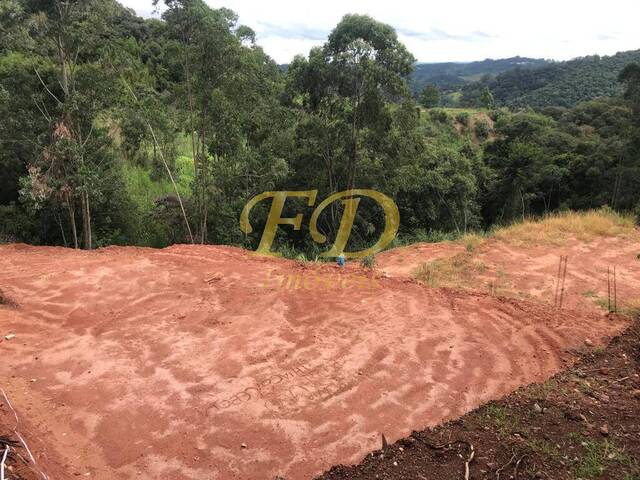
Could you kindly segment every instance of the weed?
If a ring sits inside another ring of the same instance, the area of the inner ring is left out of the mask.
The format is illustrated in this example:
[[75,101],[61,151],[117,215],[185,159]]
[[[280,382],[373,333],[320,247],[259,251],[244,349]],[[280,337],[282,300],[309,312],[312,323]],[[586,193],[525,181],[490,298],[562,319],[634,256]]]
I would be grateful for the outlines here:
[[517,418],[514,418],[507,408],[498,405],[494,403],[490,403],[484,409],[486,416],[496,427],[499,433],[503,438],[515,431],[524,431]]
[[361,266],[368,269],[372,269],[374,268],[376,264],[376,260],[374,255],[370,255],[361,259]]
[[460,242],[464,243],[466,248],[467,252],[472,253],[479,246],[485,242],[486,238],[484,235],[476,233],[472,234],[467,234],[461,237]]
[[620,310],[620,313],[633,317],[637,317],[640,318],[640,298],[636,298],[625,301],[624,304]]
[[528,392],[531,399],[545,401],[549,396],[549,395],[558,389],[558,383],[555,379],[551,379],[544,383],[531,385]]
[[527,441],[527,445],[532,451],[544,456],[549,457],[558,457],[562,456],[561,452],[555,444],[547,440],[543,439],[532,439]]
[[477,283],[476,278],[478,274],[484,272],[487,267],[481,262],[475,261],[470,253],[466,252],[447,258],[439,259],[420,265],[414,272],[414,277],[432,287],[468,288],[473,286]]
[[[617,448],[614,443],[606,439],[601,441],[593,440],[575,433],[570,433],[569,438],[583,447],[584,453],[577,463],[575,470],[575,475],[580,478],[588,479],[598,477],[602,475],[606,469],[609,463],[614,461],[635,469],[637,465],[625,452]],[[627,478],[633,479],[636,474],[628,474]]]

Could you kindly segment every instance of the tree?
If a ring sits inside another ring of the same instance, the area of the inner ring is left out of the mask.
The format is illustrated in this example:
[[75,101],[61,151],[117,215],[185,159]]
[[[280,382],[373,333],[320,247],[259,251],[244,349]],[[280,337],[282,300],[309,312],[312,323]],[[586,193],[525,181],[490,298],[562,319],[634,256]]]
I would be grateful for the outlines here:
[[399,98],[408,96],[408,90],[405,79],[411,73],[415,59],[398,39],[395,31],[391,26],[378,22],[366,15],[346,15],[330,34],[327,42],[323,48],[332,86],[340,97],[347,100],[346,108],[350,111],[351,122],[351,137],[346,169],[347,173],[346,185],[348,189],[354,187],[359,155],[359,134],[364,125],[375,123],[384,108],[384,100],[388,98]]
[[105,155],[98,154],[110,140],[96,124],[97,116],[105,109],[114,85],[102,61],[110,34],[109,23],[118,8],[117,4],[96,1],[31,0],[25,2],[30,13],[39,15],[46,20],[38,22],[38,28],[33,34],[38,41],[38,50],[53,59],[57,83],[53,85],[46,82],[36,67],[33,73],[39,81],[42,92],[55,102],[55,107],[48,110],[44,104],[40,111],[49,124],[50,131],[41,154],[30,162],[29,178],[24,185],[23,192],[28,195],[49,193],[51,200],[67,208],[74,247],[79,247],[75,212],[76,201],[80,204],[82,227],[82,241],[84,248],[91,249],[93,244],[91,206],[94,199],[100,196],[99,183],[99,172],[105,168]]
[[420,95],[420,104],[426,108],[432,108],[438,106],[440,99],[440,94],[438,89],[436,85],[429,84],[424,87]]
[[631,104],[634,112],[636,126],[640,128],[640,64],[634,63],[630,63],[622,70],[619,76],[619,81],[623,83],[626,87],[624,95],[625,99]]
[[[626,186],[626,191],[636,198],[636,203],[635,208],[636,212],[640,212],[640,200],[638,200],[640,193],[638,186],[640,183],[640,64],[636,63],[631,63],[624,68],[620,74],[619,81],[623,82],[625,86],[624,98],[628,103],[633,113],[632,122],[632,129],[625,155],[620,157],[618,181],[617,182],[614,197],[617,201],[620,192],[625,192],[622,188]],[[640,213],[638,217],[640,220]]]
[[495,103],[493,95],[489,87],[486,87],[483,92],[480,98],[480,105],[484,108],[488,109],[492,109],[495,107]]

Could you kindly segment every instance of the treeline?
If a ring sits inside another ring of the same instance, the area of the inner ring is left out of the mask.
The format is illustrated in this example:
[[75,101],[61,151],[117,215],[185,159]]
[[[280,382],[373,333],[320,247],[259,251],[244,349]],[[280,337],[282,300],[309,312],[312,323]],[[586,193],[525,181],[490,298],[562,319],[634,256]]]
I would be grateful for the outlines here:
[[[591,208],[605,205],[624,210],[640,209],[640,67],[630,65],[620,79],[627,95],[588,102],[570,109],[551,108],[544,112],[495,110],[479,122],[438,109],[424,110],[417,105],[407,82],[416,62],[391,27],[361,15],[346,15],[322,45],[293,60],[284,73],[256,44],[254,32],[241,24],[229,9],[212,9],[201,0],[166,0],[162,20],[142,19],[112,0],[0,0],[0,234],[5,240],[92,248],[110,244],[163,246],[175,242],[220,243],[256,247],[269,206],[266,200],[252,210],[253,233],[244,235],[237,224],[243,205],[255,195],[269,190],[319,190],[318,199],[351,187],[377,189],[396,200],[401,216],[401,236],[423,240],[440,232],[462,232],[562,208]],[[384,225],[378,205],[362,199],[349,248],[372,243]],[[327,248],[310,241],[305,220],[300,231],[280,227],[276,241],[282,251],[304,251],[312,255]],[[340,225],[340,205],[336,203],[321,216],[318,227],[331,241]],[[302,213],[307,221],[313,208],[292,199],[286,203],[284,216]]]

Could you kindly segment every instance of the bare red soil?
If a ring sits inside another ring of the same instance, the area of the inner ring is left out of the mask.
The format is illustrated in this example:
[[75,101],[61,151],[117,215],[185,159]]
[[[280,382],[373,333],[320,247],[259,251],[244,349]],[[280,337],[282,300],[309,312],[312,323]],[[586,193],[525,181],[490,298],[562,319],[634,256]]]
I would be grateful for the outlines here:
[[[576,243],[569,254],[568,308],[559,313],[544,302],[557,270],[557,254],[517,256],[522,252],[486,251],[486,259],[523,273],[516,281],[532,300],[501,297],[487,293],[430,288],[389,267],[400,251],[381,254],[379,271],[366,272],[351,264],[347,269],[261,257],[230,247],[176,246],[162,250],[114,247],[91,252],[17,245],[0,246],[0,287],[8,301],[0,307],[1,384],[19,419],[18,425],[3,400],[3,423],[20,432],[32,449],[36,464],[53,479],[89,474],[90,478],[271,479],[278,475],[291,479],[310,478],[336,464],[352,464],[380,445],[381,432],[391,443],[414,430],[455,418],[489,400],[502,397],[522,385],[545,380],[574,359],[569,351],[585,343],[601,344],[628,325],[623,317],[609,317],[578,299],[592,276],[595,289],[602,291],[601,264],[579,260],[584,248]],[[607,245],[628,284],[620,286],[619,296],[635,293],[640,275],[630,256],[635,245]]]
[[[489,239],[469,253],[474,263],[483,267],[475,273],[474,289],[500,295],[533,300],[553,305],[556,299],[556,287],[560,255],[568,256],[563,306],[570,309],[601,311],[598,304],[608,300],[607,269],[616,266],[618,307],[623,308],[633,301],[640,302],[640,232],[628,238],[614,237],[601,237],[588,242],[568,241],[563,246],[533,245],[514,245],[495,239]],[[378,264],[381,271],[391,276],[412,278],[418,267],[422,264],[466,253],[465,244],[453,243],[417,244],[384,252],[378,256]]]

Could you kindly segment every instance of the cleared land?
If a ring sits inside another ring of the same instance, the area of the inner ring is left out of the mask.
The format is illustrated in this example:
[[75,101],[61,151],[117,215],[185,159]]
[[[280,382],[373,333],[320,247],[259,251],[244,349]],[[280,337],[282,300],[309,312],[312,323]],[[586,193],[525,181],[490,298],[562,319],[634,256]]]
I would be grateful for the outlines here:
[[[114,247],[91,252],[17,245],[0,246],[0,287],[6,302],[0,307],[1,334],[16,336],[0,343],[2,385],[18,416],[2,401],[2,424],[6,433],[16,430],[29,442],[37,467],[53,478],[90,474],[91,478],[164,478],[182,479],[239,478],[309,478],[337,464],[355,463],[379,445],[382,432],[391,443],[415,430],[453,419],[490,400],[500,398],[529,383],[544,381],[575,360],[572,350],[587,344],[600,345],[629,325],[628,317],[603,314],[597,301],[606,289],[606,264],[617,265],[619,300],[626,303],[640,296],[640,234],[627,224],[616,230],[582,238],[574,228],[559,245],[526,245],[514,235],[467,243],[406,247],[381,254],[374,271],[261,257],[230,247],[177,246],[162,250]],[[434,258],[444,261],[462,253],[485,265],[466,274],[461,289],[440,286],[444,278],[457,282],[459,269],[431,283],[411,277]],[[565,308],[560,312],[551,305],[560,253],[569,255]],[[484,285],[495,277],[508,278],[502,289]]]

